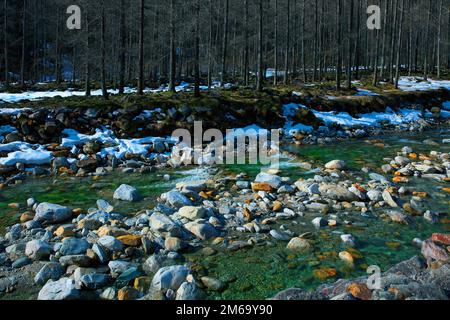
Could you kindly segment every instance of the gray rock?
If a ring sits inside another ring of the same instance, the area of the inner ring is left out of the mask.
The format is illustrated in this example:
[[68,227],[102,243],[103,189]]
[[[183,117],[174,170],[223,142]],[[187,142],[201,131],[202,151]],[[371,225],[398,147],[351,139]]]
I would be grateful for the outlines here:
[[351,192],[346,188],[338,185],[330,184],[325,184],[320,186],[319,190],[322,196],[338,201],[349,201],[349,202],[358,200],[358,196]]
[[204,208],[200,207],[199,207],[186,206],[179,209],[178,213],[180,216],[192,221],[196,221],[195,220],[204,218],[206,214],[206,210]]
[[391,195],[386,189],[382,194],[382,197],[385,202],[390,206],[393,208],[398,208],[398,204],[397,203]]
[[272,188],[276,189],[280,188],[282,184],[282,180],[279,176],[266,173],[261,173],[259,174],[258,174],[255,180],[256,183],[265,183],[269,184]]
[[90,290],[96,290],[105,287],[108,283],[110,279],[109,275],[103,274],[93,273],[91,274],[86,274],[81,277],[80,281],[82,285],[82,288]]
[[326,220],[321,217],[318,217],[312,220],[312,224],[318,229],[322,227],[327,225],[328,224]]
[[94,252],[97,257],[100,264],[104,264],[108,262],[110,258],[109,254],[103,249],[103,247],[97,244],[94,244],[92,247],[93,252]]
[[159,269],[153,278],[151,285],[156,290],[165,292],[170,289],[174,290],[174,291],[178,290],[181,284],[185,282],[187,277],[190,273],[190,270],[186,266],[182,265],[177,265],[173,266],[170,266]]
[[192,202],[184,195],[176,190],[173,190],[161,195],[161,199],[166,202],[170,205],[177,208],[180,208],[184,206],[192,206]]
[[127,201],[129,202],[133,202],[141,200],[141,197],[137,189],[131,186],[124,184],[122,184],[114,193],[113,198],[117,200]]
[[57,281],[62,276],[64,272],[62,267],[60,263],[54,262],[49,262],[44,265],[36,275],[34,278],[34,282],[39,285],[44,285],[49,280]]
[[270,231],[270,235],[275,239],[281,241],[289,241],[291,238],[292,237],[288,234],[274,229]]
[[67,267],[68,266],[73,265],[81,267],[89,267],[92,263],[93,261],[88,256],[84,255],[73,255],[69,256],[64,256],[59,259],[59,261],[63,267]]
[[344,161],[340,160],[335,160],[328,162],[325,166],[326,169],[333,170],[342,170],[346,168],[346,163]]
[[40,261],[38,260],[43,260],[49,257],[52,251],[52,247],[46,242],[39,240],[31,240],[33,241],[29,241],[26,245],[25,253],[30,259]]
[[168,232],[172,234],[173,236],[180,235],[181,233],[180,227],[172,220],[164,214],[154,212],[151,216],[150,215],[149,224],[151,229],[156,232]]
[[90,247],[89,243],[84,239],[74,238],[68,238],[63,241],[63,242],[61,247],[59,251],[63,256],[70,255],[74,255],[85,254],[86,252]]
[[74,280],[67,278],[62,278],[57,281],[52,282],[48,282],[40,291],[38,296],[38,300],[76,300],[81,298],[80,290],[76,289],[76,284]]
[[72,214],[71,210],[66,207],[54,204],[46,203],[42,203],[37,206],[35,215],[34,220],[43,223],[47,223],[51,224],[60,223],[65,221],[71,218]]
[[195,283],[183,282],[180,286],[176,293],[176,298],[174,299],[181,301],[190,301],[199,300],[201,295],[200,291]]
[[114,237],[110,236],[103,236],[98,240],[98,244],[100,245],[111,252],[121,252],[123,249],[124,248],[122,242],[121,242]]
[[201,223],[197,221],[193,222],[191,222],[184,225],[187,230],[193,234],[198,238],[202,240],[208,240],[212,238],[217,237],[219,234],[217,230],[209,223]]
[[225,288],[225,284],[221,281],[217,279],[210,277],[205,276],[200,278],[205,287],[212,291],[222,292]]
[[97,201],[97,205],[98,209],[105,212],[110,213],[114,210],[114,207],[110,205],[107,201],[100,199],[98,200]]
[[131,267],[132,265],[132,263],[126,261],[116,260],[114,261],[110,261],[108,264],[108,266],[112,274],[117,276],[121,274]]
[[380,191],[376,190],[369,190],[367,193],[368,198],[372,201],[378,202],[382,200],[382,193]]
[[14,269],[19,269],[32,263],[32,259],[31,261],[28,257],[20,257],[12,263],[11,267]]

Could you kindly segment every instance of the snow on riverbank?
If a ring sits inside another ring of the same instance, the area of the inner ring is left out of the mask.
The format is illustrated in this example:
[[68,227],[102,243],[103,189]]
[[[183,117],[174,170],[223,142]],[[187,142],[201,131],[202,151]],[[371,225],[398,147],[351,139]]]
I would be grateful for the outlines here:
[[[356,118],[345,112],[324,112],[315,110],[311,110],[316,117],[324,122],[328,126],[333,126],[335,125],[348,128],[369,127],[379,127],[383,124],[398,125],[410,123],[417,121],[423,117],[421,110],[405,109],[401,109],[395,112],[390,108],[387,108],[385,112],[383,113],[374,112],[365,114],[361,114]],[[293,118],[299,108],[307,108],[306,106],[298,104],[288,104],[283,107],[283,114],[286,119],[286,124],[284,128],[285,133],[289,136],[291,136],[298,132],[309,133],[313,131],[312,127],[300,123],[296,123]],[[443,112],[441,117],[446,118],[447,114]]]
[[27,143],[21,142],[14,142],[12,143],[0,145],[0,152],[9,152],[6,158],[0,158],[0,165],[7,166],[13,166],[19,163],[27,165],[43,165],[50,164],[53,158],[52,153],[46,150],[43,146],[37,145],[32,145]]
[[417,91],[421,91],[436,90],[444,88],[450,90],[450,81],[429,79],[426,81],[419,77],[401,77],[399,80],[399,89],[410,92]]

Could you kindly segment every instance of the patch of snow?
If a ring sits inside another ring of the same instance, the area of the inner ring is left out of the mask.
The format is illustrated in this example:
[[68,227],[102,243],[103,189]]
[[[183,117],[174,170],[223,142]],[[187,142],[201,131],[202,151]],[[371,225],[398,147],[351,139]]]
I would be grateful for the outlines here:
[[[0,108],[0,115],[10,115],[15,116],[19,114],[21,112],[28,111],[32,109],[26,108]],[[3,94],[4,93],[0,93],[0,100],[2,99],[1,97]]]
[[376,93],[366,89],[362,89],[358,88],[357,91],[359,92],[354,95],[355,96],[378,96],[380,95]]
[[425,82],[424,79],[420,77],[401,77],[399,80],[399,89],[411,92],[416,91],[420,91],[437,90],[443,88],[450,89],[450,81],[427,79]]
[[32,145],[22,142],[14,142],[9,144],[0,145],[0,152],[9,152],[6,158],[0,158],[0,165],[9,166],[13,166],[18,163],[22,163],[28,165],[41,165],[50,164],[53,158],[52,152],[48,151],[42,146],[34,146],[35,150]]

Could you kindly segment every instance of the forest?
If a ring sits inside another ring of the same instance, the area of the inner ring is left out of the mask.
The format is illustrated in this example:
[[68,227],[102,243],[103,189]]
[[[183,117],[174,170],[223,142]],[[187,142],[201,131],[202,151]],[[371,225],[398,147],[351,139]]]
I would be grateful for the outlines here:
[[[5,87],[15,82],[23,87],[30,83],[54,81],[57,85],[65,81],[84,86],[88,96],[92,87],[101,86],[107,96],[106,87],[118,88],[122,93],[125,86],[137,86],[141,93],[146,86],[154,87],[166,83],[174,90],[177,83],[186,81],[211,87],[215,80],[222,86],[229,82],[245,86],[254,86],[261,91],[264,85],[288,84],[294,82],[336,81],[336,88],[351,87],[351,81],[364,75],[372,77],[375,85],[382,79],[394,84],[398,74],[418,74],[440,78],[450,64],[450,20],[448,0],[381,0],[377,1],[355,0],[230,0],[187,1],[173,0],[165,2],[154,0],[73,1],[59,0],[3,0],[2,13],[2,35],[1,80]],[[69,30],[66,26],[67,8],[74,4],[81,8],[81,30]],[[367,26],[367,9],[372,4],[380,7],[381,30],[370,30]]]

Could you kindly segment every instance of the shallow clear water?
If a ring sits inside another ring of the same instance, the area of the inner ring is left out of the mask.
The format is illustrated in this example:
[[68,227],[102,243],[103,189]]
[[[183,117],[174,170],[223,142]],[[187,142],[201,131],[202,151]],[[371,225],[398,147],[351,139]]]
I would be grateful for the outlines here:
[[[441,223],[434,225],[425,222],[420,218],[415,218],[415,223],[408,226],[401,225],[353,213],[347,217],[353,222],[353,226],[339,226],[333,229],[328,228],[318,231],[313,229],[311,221],[316,215],[298,218],[295,222],[287,221],[283,222],[297,234],[312,232],[314,237],[314,249],[311,253],[293,254],[285,250],[286,243],[274,241],[272,246],[256,247],[235,252],[227,252],[216,246],[218,254],[206,257],[199,253],[185,255],[194,264],[194,268],[199,275],[207,274],[228,282],[228,289],[221,293],[208,293],[211,299],[265,299],[286,288],[293,287],[312,289],[325,282],[314,276],[314,270],[325,268],[335,268],[338,274],[325,281],[333,282],[338,279],[364,275],[369,265],[378,265],[383,271],[397,263],[420,253],[419,249],[413,246],[411,242],[413,238],[428,238],[432,232],[450,232],[450,225],[448,219],[450,201],[449,196],[440,190],[443,184],[423,179],[413,180],[408,185],[419,191],[426,191],[431,195],[426,201],[426,208],[440,213],[442,218]],[[15,223],[21,211],[8,208],[8,203],[25,203],[27,198],[33,196],[39,201],[47,201],[86,209],[94,206],[97,199],[102,198],[111,202],[115,207],[117,212],[132,214],[152,207],[161,193],[174,187],[175,183],[181,179],[196,178],[196,170],[184,172],[168,172],[173,179],[164,182],[162,171],[145,175],[134,174],[128,175],[112,174],[94,182],[91,178],[68,178],[27,180],[24,184],[14,186],[0,191],[0,227]],[[450,137],[450,130],[420,134],[404,134],[379,138],[371,138],[366,141],[349,141],[327,146],[292,146],[288,148],[290,152],[297,155],[297,159],[282,162],[280,175],[295,179],[313,175],[296,167],[297,162],[308,161],[318,165],[334,159],[344,159],[350,168],[360,176],[368,178],[361,168],[367,167],[378,173],[384,157],[392,157],[406,145],[411,146],[416,153],[427,153],[432,150],[450,153],[450,145],[442,145],[442,140]],[[137,187],[145,198],[144,201],[132,204],[116,202],[112,200],[113,191],[123,182]],[[338,259],[338,252],[345,250],[339,235],[344,233],[351,233],[357,240],[357,251],[352,253],[359,257],[353,269]],[[230,166],[221,168],[224,174],[235,174],[245,171],[251,179],[260,172],[261,166]],[[245,240],[256,235],[235,233],[236,239]],[[441,144],[438,146],[432,146],[421,143],[426,139],[431,139]],[[99,188],[92,188],[93,183],[100,184]],[[376,146],[375,142],[384,144]]]

